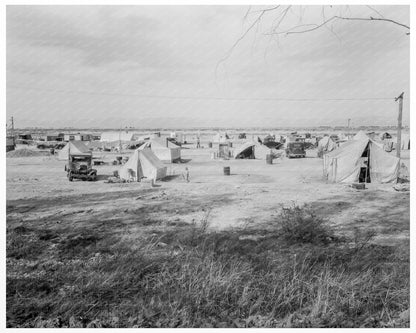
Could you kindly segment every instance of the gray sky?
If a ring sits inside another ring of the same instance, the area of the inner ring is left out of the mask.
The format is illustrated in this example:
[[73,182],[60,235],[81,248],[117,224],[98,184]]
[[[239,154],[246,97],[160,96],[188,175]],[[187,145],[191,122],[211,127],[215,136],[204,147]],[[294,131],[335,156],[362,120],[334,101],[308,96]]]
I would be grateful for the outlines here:
[[[393,100],[366,100],[370,98],[392,98],[403,92],[409,97],[409,37],[405,28],[387,22],[338,21],[309,33],[285,35],[270,35],[271,28],[279,18],[279,10],[266,12],[259,23],[241,41],[225,61],[221,62],[235,42],[250,26],[264,7],[252,7],[244,22],[249,6],[7,6],[7,117],[14,116],[17,127],[83,127],[110,128],[130,126],[139,127],[241,127],[254,126],[267,127],[345,125],[350,117],[353,125],[396,125],[397,105]],[[409,25],[409,6],[343,6],[326,8],[324,14],[327,19],[334,13],[357,17],[383,16]],[[322,6],[293,6],[279,27],[283,31],[296,25],[319,23],[323,21]],[[404,124],[409,125],[409,99],[404,100]],[[326,99],[349,99],[334,102]]]

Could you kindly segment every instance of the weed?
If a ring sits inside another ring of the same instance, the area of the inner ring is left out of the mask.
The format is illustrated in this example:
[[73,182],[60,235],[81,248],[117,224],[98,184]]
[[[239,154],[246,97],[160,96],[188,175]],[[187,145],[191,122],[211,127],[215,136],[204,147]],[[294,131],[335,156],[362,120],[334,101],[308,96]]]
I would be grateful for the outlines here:
[[335,237],[326,224],[324,219],[317,216],[313,210],[306,206],[301,207],[294,205],[291,207],[283,207],[279,217],[279,221],[281,224],[281,231],[283,236],[288,240],[297,242],[314,243],[320,243],[327,244]]

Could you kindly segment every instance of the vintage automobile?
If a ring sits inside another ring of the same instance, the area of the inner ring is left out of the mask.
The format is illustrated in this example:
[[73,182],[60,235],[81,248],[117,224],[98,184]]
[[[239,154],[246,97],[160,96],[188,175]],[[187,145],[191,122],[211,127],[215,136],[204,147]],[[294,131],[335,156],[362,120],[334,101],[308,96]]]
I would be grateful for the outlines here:
[[71,154],[68,158],[68,163],[65,167],[65,171],[67,171],[67,176],[69,181],[73,181],[73,179],[80,179],[84,181],[86,180],[91,181],[95,181],[97,177],[97,170],[92,168],[92,155],[88,154]]
[[306,154],[304,146],[304,142],[289,142],[288,144],[287,142],[286,155],[289,158],[305,158],[306,156]]

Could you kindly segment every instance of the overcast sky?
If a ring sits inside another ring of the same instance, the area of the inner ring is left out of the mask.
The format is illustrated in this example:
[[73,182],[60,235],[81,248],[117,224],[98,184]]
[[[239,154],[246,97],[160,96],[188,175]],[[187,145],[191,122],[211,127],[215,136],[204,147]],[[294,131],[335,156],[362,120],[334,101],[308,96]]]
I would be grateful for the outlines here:
[[[283,7],[264,13],[260,24],[253,27],[230,54],[229,50],[260,14],[259,10],[272,7],[253,7],[239,6],[7,6],[7,117],[14,116],[17,127],[77,127],[114,128],[130,126],[137,127],[238,127],[257,126],[266,127],[346,125],[349,117],[353,125],[395,125],[397,121],[397,103],[392,99],[403,91],[409,96],[409,38],[404,27],[386,22],[348,21],[335,21],[327,26],[307,33],[271,35],[272,28],[280,19]],[[352,17],[385,17],[409,25],[409,6],[355,6],[326,8],[323,14],[321,6],[294,6],[288,12],[277,31],[284,31],[301,24],[309,28],[334,14]],[[404,99],[404,123],[409,124],[409,100]]]

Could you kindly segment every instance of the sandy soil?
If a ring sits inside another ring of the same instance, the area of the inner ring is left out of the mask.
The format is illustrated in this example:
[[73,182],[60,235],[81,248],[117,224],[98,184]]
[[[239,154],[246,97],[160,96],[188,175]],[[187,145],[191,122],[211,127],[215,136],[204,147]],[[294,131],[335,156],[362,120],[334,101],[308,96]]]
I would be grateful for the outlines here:
[[[375,241],[385,244],[409,242],[409,192],[396,192],[391,184],[377,185],[369,183],[367,190],[354,190],[347,185],[327,183],[322,176],[322,159],[316,158],[316,151],[310,150],[306,159],[278,159],[270,166],[263,160],[225,160],[211,159],[212,149],[182,149],[182,158],[188,162],[180,164],[168,164],[168,180],[158,182],[155,188],[149,182],[122,184],[108,184],[105,179],[120,167],[111,165],[97,166],[99,180],[95,182],[68,181],[64,169],[65,162],[52,157],[7,158],[7,220],[14,225],[34,224],[47,227],[54,223],[69,228],[85,227],[91,222],[109,232],[128,226],[132,233],[132,224],[143,216],[166,223],[199,222],[208,216],[211,228],[217,229],[253,226],[272,223],[282,205],[307,203],[316,208],[317,213],[327,218],[339,233],[352,233],[355,228],[375,230],[378,235]],[[94,152],[94,156],[110,162],[119,154]],[[191,181],[187,184],[182,177],[185,167],[189,168]],[[231,167],[231,176],[224,176],[222,169],[226,166]],[[405,164],[409,165],[409,150],[402,153]],[[123,153],[128,156],[132,151]]]

